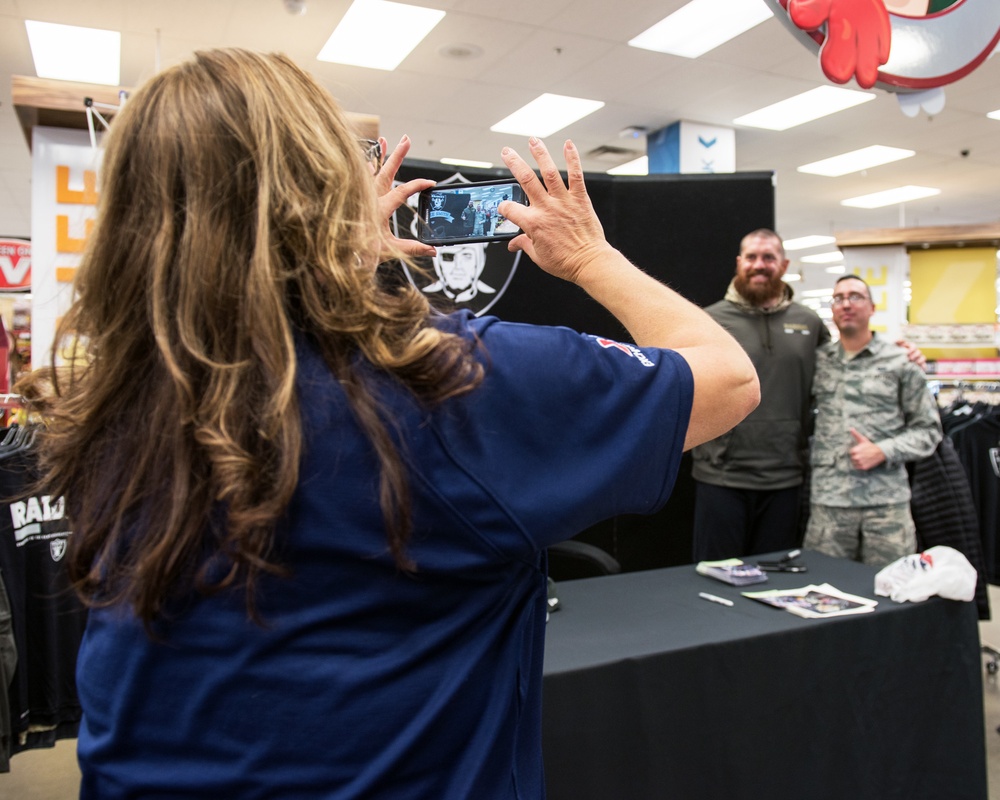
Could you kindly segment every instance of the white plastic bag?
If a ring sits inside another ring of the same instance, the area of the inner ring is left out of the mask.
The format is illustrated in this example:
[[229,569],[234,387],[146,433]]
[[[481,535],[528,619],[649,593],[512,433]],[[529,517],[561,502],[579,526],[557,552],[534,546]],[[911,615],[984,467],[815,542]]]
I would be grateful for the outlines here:
[[917,602],[924,601],[934,594],[949,599],[969,602],[974,598],[977,580],[977,573],[968,560],[961,552],[946,546],[934,546],[923,552],[905,556],[883,568],[875,577],[875,594],[885,596],[896,602],[912,601]]

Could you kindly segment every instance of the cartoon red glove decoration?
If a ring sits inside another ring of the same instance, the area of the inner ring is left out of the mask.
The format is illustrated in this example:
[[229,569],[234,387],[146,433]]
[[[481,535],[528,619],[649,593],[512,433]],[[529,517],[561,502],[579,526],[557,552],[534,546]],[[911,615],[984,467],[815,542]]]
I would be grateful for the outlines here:
[[803,31],[814,31],[827,24],[826,36],[819,54],[822,70],[831,81],[844,84],[853,76],[862,88],[872,88],[878,77],[878,69],[890,59],[891,29],[889,14],[882,0],[787,0],[787,10],[791,21]]

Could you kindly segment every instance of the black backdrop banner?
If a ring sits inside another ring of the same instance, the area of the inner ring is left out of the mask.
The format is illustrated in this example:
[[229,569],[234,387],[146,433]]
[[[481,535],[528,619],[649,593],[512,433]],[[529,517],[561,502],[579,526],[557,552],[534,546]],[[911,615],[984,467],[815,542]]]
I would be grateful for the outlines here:
[[[634,263],[702,307],[721,299],[733,275],[740,239],[753,229],[774,227],[774,191],[771,171],[721,174],[626,176],[586,173],[586,186],[609,241]],[[425,291],[436,305],[469,307],[476,314],[488,314],[510,321],[565,326],[583,332],[630,342],[624,327],[579,288],[545,273],[522,254],[508,254],[505,242],[440,248],[436,264],[427,259],[427,276],[407,274],[413,283]],[[689,563],[693,512],[693,492],[689,456],[685,456],[673,495],[665,507],[655,515],[618,517],[582,532],[577,538],[595,544],[615,556],[626,572]],[[460,173],[437,162],[404,161],[397,179],[427,178],[440,182],[492,180],[511,176],[506,169],[462,169]],[[413,212],[406,208],[396,214],[399,235],[411,235]]]

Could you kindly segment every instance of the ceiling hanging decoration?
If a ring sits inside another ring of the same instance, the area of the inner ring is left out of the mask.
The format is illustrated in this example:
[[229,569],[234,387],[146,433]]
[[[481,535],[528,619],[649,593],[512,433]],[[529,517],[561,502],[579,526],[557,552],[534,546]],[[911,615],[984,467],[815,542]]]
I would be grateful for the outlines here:
[[799,40],[819,55],[821,69],[830,81],[843,85],[853,78],[862,89],[876,87],[895,93],[905,114],[915,117],[921,109],[932,115],[944,108],[944,87],[968,75],[987,59],[1000,41],[1000,3],[995,0],[765,0],[774,13]]

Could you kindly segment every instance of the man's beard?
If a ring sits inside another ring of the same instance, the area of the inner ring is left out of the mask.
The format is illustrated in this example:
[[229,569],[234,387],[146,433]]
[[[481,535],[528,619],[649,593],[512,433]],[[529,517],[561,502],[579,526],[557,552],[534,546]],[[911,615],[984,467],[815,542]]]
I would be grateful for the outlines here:
[[746,276],[742,274],[737,274],[734,279],[734,286],[738,293],[748,301],[751,305],[760,306],[780,298],[783,294],[785,285],[780,276],[775,275],[765,284],[755,283],[751,284],[750,279],[754,275]]

